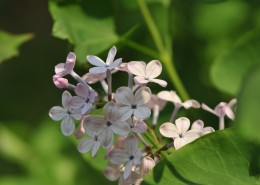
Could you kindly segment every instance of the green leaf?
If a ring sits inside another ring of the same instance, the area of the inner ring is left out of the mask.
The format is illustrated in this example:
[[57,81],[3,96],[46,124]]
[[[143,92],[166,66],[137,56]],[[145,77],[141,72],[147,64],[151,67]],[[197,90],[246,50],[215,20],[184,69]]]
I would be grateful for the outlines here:
[[107,49],[116,42],[119,38],[115,31],[114,25],[112,17],[100,18],[92,17],[86,14],[82,8],[78,5],[72,5],[60,6],[53,2],[49,2],[49,6],[51,14],[54,20],[53,35],[58,38],[68,40],[71,44],[75,46],[75,51],[80,62],[86,62],[85,56],[89,54],[94,55],[98,54],[102,52]]
[[258,177],[251,176],[253,168],[250,161],[253,154],[257,154],[257,151],[253,151],[253,148],[244,141],[237,137],[237,136],[233,129],[227,129],[223,131],[218,131],[212,134],[207,135],[184,147],[178,150],[169,156],[167,160],[161,161],[155,168],[152,173],[147,176],[144,184],[155,185],[153,184],[164,185],[169,185],[173,184],[177,185],[182,184],[206,184],[215,185],[224,184],[233,185],[256,184],[260,184]]
[[33,38],[33,35],[31,34],[21,34],[17,35],[8,33],[0,30],[0,63],[15,56],[19,55],[19,47],[25,42]]
[[258,142],[256,143],[260,144],[260,116],[259,112],[260,108],[260,97],[259,99],[260,93],[260,65],[249,72],[242,85],[240,95],[239,93],[237,112],[237,119],[236,123],[238,126],[240,133],[246,138],[251,141]]
[[231,94],[236,95],[241,85],[242,80],[247,71],[254,65],[260,62],[260,37],[258,33],[253,33],[247,35],[240,39],[238,43],[226,53],[222,55],[216,60],[212,66],[211,75],[212,80],[215,86],[219,89],[223,91]]

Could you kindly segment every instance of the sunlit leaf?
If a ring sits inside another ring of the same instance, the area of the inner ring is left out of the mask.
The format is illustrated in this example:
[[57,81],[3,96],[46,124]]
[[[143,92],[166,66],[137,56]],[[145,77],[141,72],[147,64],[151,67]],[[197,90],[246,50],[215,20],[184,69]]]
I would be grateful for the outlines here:
[[237,44],[227,52],[220,56],[214,63],[212,67],[211,73],[211,77],[214,84],[217,88],[225,92],[232,94],[237,94],[244,76],[249,69],[256,64],[260,63],[260,37],[258,33],[254,34],[250,34],[245,36],[241,38]]
[[214,185],[225,184],[232,185],[255,184],[260,184],[259,178],[250,174],[252,169],[251,162],[251,158],[254,153],[253,148],[245,142],[237,137],[233,129],[226,129],[226,130],[207,135],[188,145],[178,150],[169,156],[169,158],[160,162],[154,169],[153,173],[149,174],[144,184],[154,185],[156,184],[160,185],[183,184],[209,184]]
[[114,25],[112,17],[100,18],[92,17],[86,14],[83,10],[79,5],[72,5],[60,6],[50,1],[49,6],[51,14],[54,20],[53,33],[54,36],[59,38],[68,40],[71,44],[75,46],[75,51],[80,62],[86,61],[86,55],[94,55],[98,54],[107,49],[116,42],[119,38],[115,31]]
[[0,30],[0,63],[15,56],[19,55],[19,47],[24,43],[33,38],[33,35],[31,34],[19,34],[17,35],[8,33]]

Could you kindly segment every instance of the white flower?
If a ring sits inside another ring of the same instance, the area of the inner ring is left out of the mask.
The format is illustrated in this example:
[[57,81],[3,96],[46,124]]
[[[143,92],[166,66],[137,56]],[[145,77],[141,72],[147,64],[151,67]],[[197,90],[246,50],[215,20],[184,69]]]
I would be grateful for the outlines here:
[[121,120],[120,113],[118,110],[119,109],[115,102],[109,102],[105,105],[104,110],[104,116],[87,116],[84,120],[84,124],[88,130],[97,131],[101,131],[100,134],[103,135],[104,139],[102,145],[107,149],[109,149],[112,145],[114,141],[114,134],[116,134],[122,136],[126,136],[131,130],[129,126],[126,122]]
[[176,150],[189,143],[200,137],[200,131],[194,130],[188,130],[190,126],[190,122],[188,118],[184,117],[180,117],[182,118],[178,118],[175,122],[175,124],[168,122],[165,123],[160,126],[160,132],[163,136],[174,139],[174,146]]
[[114,61],[114,58],[116,54],[117,50],[115,46],[113,46],[110,50],[107,57],[106,62],[105,62],[98,57],[96,56],[90,56],[92,55],[87,56],[87,60],[93,65],[98,67],[93,67],[88,71],[93,74],[103,73],[107,71],[107,70],[111,70],[110,71],[114,69],[119,65],[122,63],[122,58],[120,58]]
[[92,131],[88,129],[85,129],[85,130],[88,134],[91,137],[82,139],[78,145],[78,151],[82,153],[84,153],[89,152],[92,148],[92,157],[96,156],[97,153],[99,148],[100,148],[101,144],[103,141],[103,134],[102,136],[101,131]]
[[158,97],[161,99],[172,102],[175,106],[176,107],[185,107],[183,108],[188,109],[192,107],[195,108],[200,108],[200,104],[196,100],[190,99],[192,100],[188,100],[184,102],[182,102],[180,98],[176,93],[177,92],[170,90],[172,91],[162,91],[158,93]]
[[215,131],[213,128],[208,126],[209,127],[204,127],[204,122],[201,120],[197,120],[194,122],[193,123],[191,127],[191,130],[196,130],[200,132],[200,135],[205,135],[211,133]]
[[72,109],[70,106],[69,102],[72,96],[71,95],[68,91],[64,91],[62,95],[62,103],[63,107],[57,106],[51,108],[49,112],[49,115],[53,120],[58,121],[62,120],[61,123],[61,128],[62,132],[65,136],[69,136],[70,135],[74,132],[75,127],[74,120],[72,119],[79,120],[80,120],[82,116],[80,113],[80,109]]
[[127,119],[131,117],[131,115],[133,115],[137,118],[142,119],[146,119],[150,117],[151,111],[151,110],[144,105],[150,100],[151,94],[151,90],[147,87],[141,87],[133,94],[132,90],[130,88],[126,87],[121,87],[119,88],[118,88],[115,95],[115,99],[121,106],[119,109],[119,110],[122,115],[122,119],[126,120]]
[[135,165],[139,165],[141,161],[142,155],[142,154],[141,150],[138,150],[138,142],[136,137],[132,135],[130,135],[125,139],[124,146],[124,150],[119,149],[115,149],[110,152],[108,157],[109,157],[110,162],[116,165],[125,164],[124,172],[123,174],[123,178],[126,179],[129,177],[132,171],[132,167]]
[[162,87],[166,87],[167,86],[167,82],[163,80],[158,79],[154,79],[157,77],[161,74],[162,70],[162,66],[161,63],[157,60],[151,60],[146,66],[146,63],[144,62],[133,61],[128,63],[128,69],[132,74],[136,75],[134,78],[135,82],[138,84],[146,84],[149,82],[153,82],[158,84],[162,86]]
[[76,92],[77,96],[72,97],[70,101],[71,106],[74,108],[81,108],[81,114],[83,115],[91,110],[92,106],[92,102],[93,104],[96,100],[97,102],[98,97],[97,93],[93,90],[91,90],[85,85],[81,83],[78,83],[75,89],[75,94]]

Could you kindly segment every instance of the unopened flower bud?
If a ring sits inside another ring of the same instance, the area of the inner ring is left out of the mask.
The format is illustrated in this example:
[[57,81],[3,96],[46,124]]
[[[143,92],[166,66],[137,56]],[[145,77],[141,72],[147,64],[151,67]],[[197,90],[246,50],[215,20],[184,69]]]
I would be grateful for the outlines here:
[[104,172],[104,176],[109,180],[112,181],[116,181],[119,177],[121,175],[119,166],[115,165],[111,166],[110,164],[109,166],[107,166]]
[[155,164],[155,162],[152,158],[147,156],[148,157],[144,157],[141,162],[140,165],[140,170],[143,175],[145,175],[154,168]]
[[56,87],[61,88],[59,89],[67,88],[69,84],[67,79],[63,78],[62,77],[58,75],[54,75],[53,77],[53,81]]

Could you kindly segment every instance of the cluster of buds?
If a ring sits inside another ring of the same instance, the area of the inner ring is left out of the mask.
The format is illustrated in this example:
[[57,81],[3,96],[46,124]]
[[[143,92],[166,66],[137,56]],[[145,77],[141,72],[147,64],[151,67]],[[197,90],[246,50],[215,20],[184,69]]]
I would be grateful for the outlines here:
[[[146,85],[149,83],[155,83],[163,87],[167,87],[167,82],[156,78],[162,73],[162,64],[157,60],[153,60],[147,64],[140,61],[134,61],[127,63],[123,63],[121,58],[114,60],[117,50],[114,45],[110,50],[105,62],[97,56],[87,56],[87,61],[95,67],[90,68],[88,73],[81,77],[74,71],[76,59],[76,55],[72,52],[68,54],[66,62],[55,65],[55,74],[53,77],[53,81],[56,86],[61,89],[66,89],[62,95],[62,107],[58,106],[52,107],[49,113],[50,117],[56,121],[61,121],[61,131],[66,137],[75,134],[76,138],[81,139],[78,145],[78,150],[82,153],[91,152],[93,158],[98,155],[98,151],[103,147],[106,151],[105,159],[109,161],[104,173],[107,178],[112,181],[119,180],[119,184],[140,184],[149,171],[159,162],[160,156],[160,152],[174,146],[176,150],[202,136],[215,130],[211,127],[204,127],[203,121],[198,120],[193,123],[189,132],[190,123],[189,119],[184,117],[176,119],[179,110],[182,106],[186,109],[193,108],[200,108],[200,103],[195,100],[182,101],[175,91],[162,91],[157,94],[152,94],[151,89]],[[174,106],[173,112],[169,122],[165,123],[160,126],[160,133],[165,137],[172,138],[174,141],[168,144],[156,151],[154,147],[144,139],[143,134],[150,134],[160,145],[160,141],[153,130],[156,126],[158,121],[159,112],[163,110],[167,101],[173,102]],[[225,115],[234,120],[234,114],[232,109],[236,103],[233,99],[230,103],[221,103],[213,110],[204,104],[202,104],[202,108],[220,117],[221,128],[223,129],[224,119]],[[113,93],[112,86],[112,74],[120,71],[128,74],[128,81],[125,87],[118,87]],[[100,83],[106,95],[105,97],[101,97],[90,85],[98,82]],[[91,115],[91,110],[103,108],[103,115]],[[64,77],[68,75],[72,76],[78,84],[72,84]],[[146,122],[152,114],[153,119],[151,125]],[[76,130],[75,121],[80,120]]]

